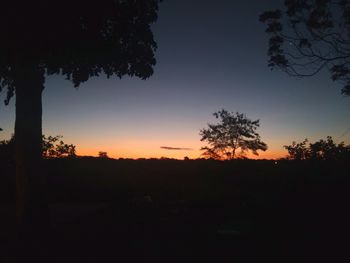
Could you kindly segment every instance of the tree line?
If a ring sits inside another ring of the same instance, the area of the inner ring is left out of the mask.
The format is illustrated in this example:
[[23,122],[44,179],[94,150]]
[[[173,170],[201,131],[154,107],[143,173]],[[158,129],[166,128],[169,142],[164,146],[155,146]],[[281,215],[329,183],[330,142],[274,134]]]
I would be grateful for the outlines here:
[[302,142],[298,142],[293,141],[291,145],[285,145],[284,148],[288,151],[288,155],[287,159],[296,160],[350,160],[350,145],[347,145],[343,142],[336,144],[330,135],[325,139],[321,139],[311,144],[306,138]]
[[[200,130],[201,140],[207,142],[207,146],[201,148],[203,157],[219,160],[229,160],[239,158],[246,158],[246,153],[250,151],[255,155],[258,155],[258,151],[266,151],[268,148],[267,144],[261,140],[259,133],[257,131],[260,125],[260,120],[251,120],[243,114],[238,112],[234,113],[223,109],[213,114],[220,122],[213,124],[208,124],[208,128]],[[283,146],[288,152],[286,159],[293,160],[341,160],[350,159],[350,145],[347,145],[343,142],[336,144],[330,135],[325,139],[321,139],[313,143],[309,143],[308,139],[298,143],[293,141],[291,145],[285,145]]]
[[[260,136],[257,130],[260,126],[260,120],[251,120],[245,114],[237,112],[231,112],[223,109],[213,114],[219,121],[215,123],[208,124],[208,127],[200,130],[201,141],[207,142],[207,146],[201,148],[203,157],[208,159],[223,160],[227,160],[247,158],[246,154],[250,152],[257,156],[259,151],[265,151],[269,148],[266,143],[262,141]],[[321,139],[313,143],[306,139],[301,142],[297,142],[293,141],[292,144],[282,146],[287,150],[288,154],[285,159],[292,160],[345,160],[350,159],[350,145],[346,145],[344,142],[336,143],[331,136],[327,136],[326,139]],[[42,158],[47,159],[55,158],[76,157],[76,145],[65,143],[60,135],[54,136],[48,136],[42,135]],[[13,160],[15,152],[15,138],[13,135],[11,139],[0,141],[0,159]],[[98,158],[109,159],[107,152],[99,151]]]
[[[50,136],[42,135],[42,159],[65,158],[73,158],[77,157],[76,150],[76,146],[73,144],[68,144],[63,141],[63,136],[59,135],[54,136],[48,135]],[[15,137],[11,135],[11,139],[0,141],[0,159],[5,160],[13,160],[15,153]],[[108,159],[109,157],[107,152],[102,151],[98,152],[98,157],[101,158]]]
[[[76,146],[72,144],[67,144],[62,140],[63,136],[59,135],[55,136],[48,136],[42,135],[42,158],[47,159],[56,158],[71,157],[69,158],[76,157]],[[13,136],[8,140],[4,140],[0,141],[0,159],[10,160],[14,158],[15,152],[15,137]]]

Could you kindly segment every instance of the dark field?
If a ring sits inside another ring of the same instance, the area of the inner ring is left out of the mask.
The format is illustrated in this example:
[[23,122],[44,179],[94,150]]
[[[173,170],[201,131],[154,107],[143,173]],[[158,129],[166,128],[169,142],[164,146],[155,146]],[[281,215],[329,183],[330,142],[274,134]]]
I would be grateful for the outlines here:
[[[178,161],[174,160],[114,160],[93,158],[49,160],[45,162],[45,169],[48,175],[51,219],[51,229],[44,245],[33,242],[29,246],[28,258],[32,255],[37,261],[54,262],[238,262],[321,262],[349,262],[350,183],[349,166],[346,162],[321,162],[263,161],[241,160],[224,162],[203,160]],[[14,187],[13,168],[10,163],[1,163],[1,207],[0,211],[1,221],[2,262],[13,262],[17,251],[13,241],[14,225]]]

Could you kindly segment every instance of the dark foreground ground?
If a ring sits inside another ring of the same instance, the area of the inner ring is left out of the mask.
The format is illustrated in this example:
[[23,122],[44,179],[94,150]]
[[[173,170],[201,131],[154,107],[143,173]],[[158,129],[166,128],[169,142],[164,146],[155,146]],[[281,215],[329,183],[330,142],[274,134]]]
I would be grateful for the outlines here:
[[109,160],[87,158],[52,160],[45,162],[45,169],[49,179],[49,189],[51,228],[43,243],[33,238],[26,251],[20,251],[14,244],[14,230],[13,217],[14,189],[13,166],[3,162],[0,182],[0,220],[1,262],[32,262],[33,258],[37,262],[313,262],[350,262],[350,175],[348,162],[295,162],[253,161],[245,160],[226,162],[207,161],[141,160]]

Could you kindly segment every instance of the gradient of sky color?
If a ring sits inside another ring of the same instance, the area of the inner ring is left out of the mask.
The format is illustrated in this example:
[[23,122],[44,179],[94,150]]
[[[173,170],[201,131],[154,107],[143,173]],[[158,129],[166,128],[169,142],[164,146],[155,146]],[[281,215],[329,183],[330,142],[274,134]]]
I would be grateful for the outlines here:
[[[159,19],[153,27],[154,35],[159,47],[156,53],[157,62],[154,75],[146,81],[127,77],[120,80],[116,78],[107,79],[103,76],[91,79],[75,90],[72,84],[60,76],[51,76],[47,78],[43,98],[43,132],[47,135],[64,135],[64,142],[76,144],[77,153],[83,155],[97,155],[98,151],[106,151],[112,157],[146,158],[159,157],[183,158],[185,155],[195,159],[200,156],[200,147],[205,145],[200,141],[199,130],[215,120],[212,113],[223,108],[244,113],[250,118],[261,120],[260,136],[269,146],[268,151],[260,154],[259,158],[271,158],[282,157],[287,154],[282,145],[289,144],[294,140],[299,141],[306,137],[313,141],[331,135],[337,142],[344,141],[350,144],[350,97],[345,97],[340,94],[340,86],[331,81],[327,72],[321,72],[317,77],[304,79],[292,78],[279,71],[271,71],[267,66],[267,46],[268,36],[264,33],[265,27],[258,20],[259,14],[265,10],[274,9],[282,6],[283,1],[279,0],[257,1],[250,0],[242,1],[167,0],[160,4]],[[0,105],[0,126],[5,130],[0,133],[0,140],[9,138],[14,128],[14,99],[9,106]],[[193,150],[162,150],[160,146],[192,148]],[[1,94],[0,99],[3,100],[5,94]]]

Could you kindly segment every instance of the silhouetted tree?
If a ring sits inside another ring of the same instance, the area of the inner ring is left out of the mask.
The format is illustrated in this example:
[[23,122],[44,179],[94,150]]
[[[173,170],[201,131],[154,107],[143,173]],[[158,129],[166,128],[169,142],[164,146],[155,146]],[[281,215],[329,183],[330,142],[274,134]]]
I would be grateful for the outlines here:
[[[75,145],[71,144],[67,144],[62,141],[63,136],[48,136],[42,135],[42,157],[46,159],[56,158],[69,157],[75,157],[76,155],[75,149]],[[15,155],[15,137],[11,136],[10,140],[4,140],[0,141],[0,158],[9,159],[13,160]]]
[[270,58],[269,65],[272,68],[279,68],[291,75],[300,77],[313,76],[325,68],[330,71],[333,80],[341,82],[343,86],[342,91],[343,94],[350,95],[350,0],[344,0],[334,1],[330,0],[284,0],[285,10],[267,11],[260,15],[260,20],[268,25],[266,31],[270,36],[268,54]]
[[320,139],[322,140],[317,141],[314,143],[310,143],[309,147],[310,149],[310,159],[327,160],[339,160],[345,158],[350,152],[350,148],[349,146],[345,146],[344,142],[337,144],[334,142],[331,136],[327,136],[326,140]]
[[117,0],[84,1],[80,0],[62,0],[57,2],[38,0],[31,1],[3,1],[1,5],[0,28],[1,35],[0,48],[0,91],[7,88],[7,97],[4,103],[8,104],[11,97],[16,93],[16,115],[15,128],[17,219],[19,224],[26,223],[30,225],[38,224],[39,228],[48,213],[47,204],[45,197],[45,176],[39,176],[40,169],[42,130],[42,93],[46,76],[54,74],[61,74],[73,82],[75,87],[92,77],[104,74],[108,77],[115,75],[119,77],[126,75],[139,77],[144,79],[152,75],[155,62],[154,53],[156,46],[150,26],[157,19],[158,5],[159,0],[135,0],[131,1]]
[[284,145],[283,147],[287,150],[289,155],[288,157],[289,159],[298,160],[303,160],[308,159],[310,155],[310,151],[308,147],[305,145],[309,142],[308,141],[306,138],[303,142],[297,143],[294,140],[291,145]]
[[308,147],[307,144],[308,140],[306,139],[300,143],[293,142],[291,145],[283,147],[288,150],[288,154],[289,154],[288,158],[294,160],[304,160],[308,159],[317,160],[341,160],[350,159],[350,145],[345,145],[344,142],[337,144],[334,142],[331,136],[327,136],[326,140],[321,139],[313,143],[309,143]]
[[45,137],[47,136],[43,135],[42,144],[42,154],[43,158],[55,158],[70,157],[74,157],[76,156],[75,145],[71,144],[67,144],[62,141],[63,136],[51,136]]
[[267,145],[260,140],[260,136],[256,131],[260,125],[258,120],[253,121],[247,118],[244,114],[238,113],[231,113],[223,109],[213,114],[220,122],[216,124],[208,124],[209,129],[203,129],[200,131],[201,141],[205,141],[210,145],[200,149],[204,151],[203,155],[209,158],[218,159],[233,159],[237,157],[237,151],[240,150],[240,155],[244,155],[245,152],[250,150],[253,154],[258,155],[258,150],[267,151]]
[[98,157],[100,158],[104,158],[105,159],[109,158],[107,152],[101,151],[98,153]]

